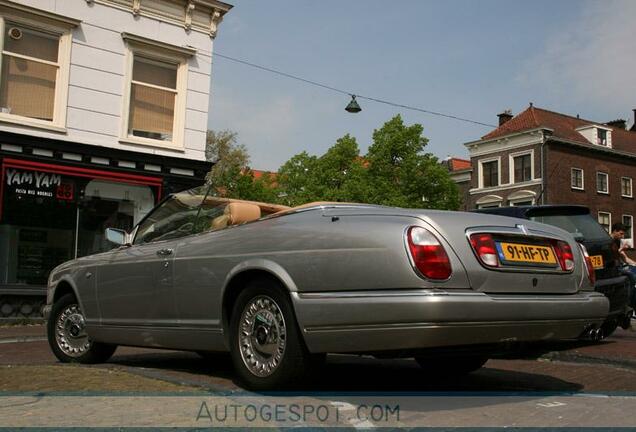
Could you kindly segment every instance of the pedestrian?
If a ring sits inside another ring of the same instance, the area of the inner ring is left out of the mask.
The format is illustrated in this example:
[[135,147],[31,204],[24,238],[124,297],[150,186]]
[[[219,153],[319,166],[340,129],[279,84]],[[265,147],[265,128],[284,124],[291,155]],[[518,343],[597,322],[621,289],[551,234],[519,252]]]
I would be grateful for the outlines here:
[[610,234],[615,244],[615,248],[618,252],[620,260],[622,264],[622,273],[628,277],[630,282],[629,293],[630,306],[636,310],[636,262],[628,257],[625,250],[629,249],[629,245],[621,241],[624,239],[626,228],[622,223],[614,223]]

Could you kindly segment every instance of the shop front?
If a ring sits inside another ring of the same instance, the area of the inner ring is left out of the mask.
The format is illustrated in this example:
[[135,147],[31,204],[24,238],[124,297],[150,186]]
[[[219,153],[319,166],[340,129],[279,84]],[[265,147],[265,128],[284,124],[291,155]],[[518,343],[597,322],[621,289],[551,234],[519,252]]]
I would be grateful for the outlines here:
[[200,184],[203,178],[192,178],[178,182],[171,181],[170,176],[152,174],[141,171],[106,169],[78,163],[72,164],[62,161],[43,161],[32,158],[0,156],[0,188],[0,319],[36,317],[45,299],[47,277],[54,267],[68,260],[109,250],[114,246],[104,239],[105,228],[112,227],[129,230],[145,216],[166,193]]
[[7,158],[3,160],[2,167],[3,182],[0,186],[1,205],[0,232],[0,281],[6,285],[20,285],[45,286],[50,269],[67,260],[108,250],[111,246],[104,239],[105,227],[115,227],[129,230],[150,210],[161,196],[162,179],[157,177],[118,174],[111,172],[40,163]]

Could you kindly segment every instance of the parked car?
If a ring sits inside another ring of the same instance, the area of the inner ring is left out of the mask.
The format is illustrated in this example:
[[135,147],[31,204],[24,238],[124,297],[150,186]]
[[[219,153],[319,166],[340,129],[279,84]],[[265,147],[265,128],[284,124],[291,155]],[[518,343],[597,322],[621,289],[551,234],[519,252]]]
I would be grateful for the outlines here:
[[590,278],[593,274],[573,236],[558,228],[521,219],[457,212],[405,209],[359,204],[314,203],[294,208],[213,197],[201,188],[170,195],[129,233],[109,228],[106,237],[120,246],[111,251],[70,261],[50,273],[46,311],[49,346],[62,362],[103,362],[121,345],[188,350],[203,353],[229,351],[240,380],[251,389],[274,389],[296,382],[328,353],[357,353],[388,357],[414,357],[427,371],[466,373],[480,368],[490,356],[515,342],[574,337],[597,332],[608,311],[608,299],[594,291]]
[[518,206],[481,209],[476,212],[508,216],[531,220],[556,226],[570,232],[578,242],[584,245],[589,255],[595,270],[595,290],[604,294],[610,300],[610,311],[607,318],[602,326],[601,337],[607,337],[620,325],[625,328],[629,328],[632,309],[629,304],[629,282],[626,276],[621,274],[621,262],[617,247],[607,232],[590,213],[588,207],[573,205],[536,205],[532,206]]

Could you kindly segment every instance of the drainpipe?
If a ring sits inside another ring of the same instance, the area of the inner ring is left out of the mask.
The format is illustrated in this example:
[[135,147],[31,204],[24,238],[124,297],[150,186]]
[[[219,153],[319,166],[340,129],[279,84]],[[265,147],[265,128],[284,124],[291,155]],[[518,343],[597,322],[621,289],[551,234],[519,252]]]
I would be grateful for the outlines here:
[[541,205],[545,204],[546,183],[547,179],[546,180],[545,165],[546,165],[544,147],[545,149],[546,137],[544,131],[542,131],[541,154],[541,173],[542,177],[541,200]]

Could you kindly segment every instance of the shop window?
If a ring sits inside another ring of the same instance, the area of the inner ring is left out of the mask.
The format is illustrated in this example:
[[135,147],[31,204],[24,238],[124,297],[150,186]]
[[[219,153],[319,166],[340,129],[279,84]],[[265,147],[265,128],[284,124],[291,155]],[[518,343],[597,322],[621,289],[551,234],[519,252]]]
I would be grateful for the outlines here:
[[0,227],[0,284],[21,284],[46,285],[49,272],[57,265],[75,257],[75,233],[77,209],[76,204],[76,184],[74,180],[60,175],[47,173],[9,168],[5,172],[2,208],[2,223]]
[[142,38],[124,35],[128,44],[130,69],[127,75],[128,89],[125,104],[121,141],[139,144],[182,147],[185,124],[185,101],[187,66],[187,54],[177,47],[165,46],[158,46],[150,41],[144,42]]
[[129,230],[154,206],[155,196],[150,186],[94,179],[84,176],[76,176],[22,167],[5,166],[0,206],[1,211],[0,230],[0,284],[34,285],[45,286],[51,269],[68,260],[112,249],[115,245],[104,239],[104,228],[111,227]]
[[60,128],[65,126],[67,91],[68,93],[68,73],[70,58],[70,29],[62,23],[60,27],[52,26],[49,20],[40,27],[30,19],[28,25],[18,18],[14,19],[5,16],[2,20],[2,57],[0,79],[0,120],[45,128]]

